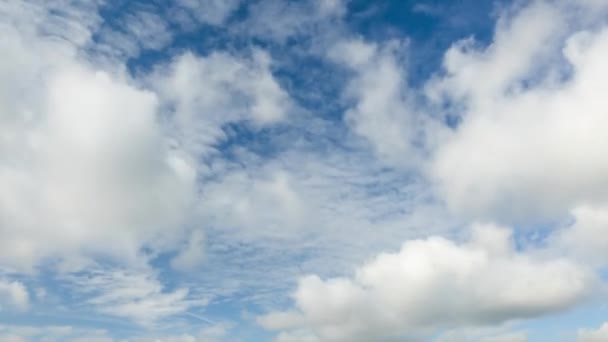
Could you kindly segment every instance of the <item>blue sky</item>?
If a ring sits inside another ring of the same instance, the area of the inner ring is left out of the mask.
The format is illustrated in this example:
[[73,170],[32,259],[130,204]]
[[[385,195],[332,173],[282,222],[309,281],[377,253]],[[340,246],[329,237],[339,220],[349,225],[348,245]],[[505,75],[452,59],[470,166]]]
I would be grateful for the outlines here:
[[608,341],[606,287],[608,208],[607,106],[608,6],[603,0],[488,1],[238,0],[53,0],[10,0],[0,3],[0,201],[0,341],[201,342],[236,341],[435,341],[439,342]]

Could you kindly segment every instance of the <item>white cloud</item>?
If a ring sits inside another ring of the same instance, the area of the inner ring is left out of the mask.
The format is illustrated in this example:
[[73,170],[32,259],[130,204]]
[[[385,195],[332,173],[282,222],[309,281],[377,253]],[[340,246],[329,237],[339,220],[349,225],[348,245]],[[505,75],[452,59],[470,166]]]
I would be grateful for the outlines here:
[[185,245],[181,248],[178,255],[172,259],[171,264],[172,267],[177,270],[184,271],[193,270],[203,262],[205,251],[204,246],[205,242],[204,233],[200,230],[194,230]]
[[299,229],[305,229],[304,224],[308,221],[305,216],[308,211],[310,203],[305,203],[290,180],[287,174],[283,172],[277,172],[268,176],[259,178],[254,175],[249,175],[245,172],[226,173],[220,182],[209,183],[202,195],[200,212],[213,225],[221,226],[225,229],[251,230],[255,233],[271,236],[285,236]]
[[556,6],[542,1],[536,1],[513,14],[506,11],[502,13],[497,22],[492,44],[482,49],[476,48],[475,43],[472,39],[467,39],[457,42],[445,53],[444,62],[445,76],[431,81],[428,86],[428,92],[431,98],[443,95],[453,100],[466,100],[468,106],[484,109],[494,101],[497,95],[501,95],[538,68],[538,59],[550,57],[559,36],[566,27],[560,25],[564,22],[565,18]]
[[239,33],[255,36],[279,42],[285,42],[289,37],[314,35],[315,39],[322,41],[331,36],[340,24],[339,20],[345,13],[347,0],[308,0],[296,2],[279,0],[268,0],[264,1],[252,2],[248,8],[249,16],[237,29]]
[[498,219],[509,222],[529,220],[564,218],[571,209],[586,203],[604,203],[608,198],[606,173],[608,158],[601,152],[608,143],[604,132],[608,124],[604,110],[607,104],[606,99],[601,90],[608,73],[604,60],[608,57],[608,32],[605,27],[569,34],[557,27],[567,15],[561,12],[561,6],[540,2],[524,8],[508,21],[509,25],[499,24],[493,44],[485,50],[463,49],[459,44],[446,53],[447,76],[439,79],[453,101],[464,108],[461,123],[437,150],[433,158],[431,175],[438,181],[440,195],[454,211],[469,217]]
[[25,311],[29,309],[30,304],[29,293],[27,289],[24,284],[18,281],[11,281],[3,279],[0,279],[0,311],[5,310],[10,310]]
[[600,267],[605,266],[608,255],[608,237],[606,233],[608,230],[608,211],[606,207],[581,206],[574,209],[572,214],[574,222],[551,237],[551,248],[557,253],[565,253],[589,264]]
[[424,131],[431,122],[417,112],[413,91],[408,89],[405,70],[403,66],[403,57],[404,43],[393,41],[381,46],[356,40],[338,42],[329,52],[329,57],[333,60],[350,68],[354,74],[347,86],[343,95],[347,101],[354,102],[352,106],[345,114],[345,120],[348,126],[356,133],[369,141],[379,156],[395,164],[408,166],[417,165],[421,162],[422,153],[415,145],[421,145]]
[[34,266],[43,258],[51,256],[66,257],[86,252],[94,255],[121,256],[128,261],[136,257],[140,246],[147,243],[162,248],[163,241],[153,241],[168,228],[180,225],[193,198],[194,178],[192,169],[166,146],[156,121],[157,100],[154,94],[137,89],[102,72],[93,72],[81,66],[58,71],[50,80],[39,108],[30,108],[22,102],[23,112],[31,111],[31,120],[24,116],[12,124],[10,139],[3,140],[1,149],[13,152],[0,169],[2,180],[0,219],[3,227],[3,235],[1,259],[12,265],[25,268]]
[[88,304],[93,306],[96,310],[102,313],[131,320],[138,324],[149,327],[168,317],[183,313],[192,307],[203,306],[207,304],[207,300],[188,298],[189,290],[185,288],[177,288],[170,291],[165,290],[155,274],[150,271],[141,271],[110,269],[99,269],[80,274],[65,276],[65,280],[73,292],[84,295]]
[[397,338],[406,334],[427,333],[441,326],[491,324],[518,318],[529,318],[568,308],[591,293],[594,285],[594,276],[582,266],[566,259],[543,260],[515,250],[508,231],[492,226],[476,226],[472,240],[465,244],[459,245],[439,237],[408,241],[398,253],[384,253],[358,269],[354,278],[335,278],[323,280],[313,275],[302,278],[293,296],[297,307],[293,311],[275,312],[259,318],[260,324],[269,329],[286,331],[304,329],[325,341],[367,341]]
[[602,342],[608,340],[608,323],[605,323],[597,329],[594,330],[590,329],[579,329],[577,336],[577,342]]
[[[0,260],[5,266],[31,271],[43,260],[56,260],[65,269],[83,267],[91,257],[104,256],[131,263],[139,259],[140,248],[145,245],[156,251],[168,249],[180,238],[180,227],[188,216],[187,209],[195,197],[194,170],[178,151],[170,148],[157,120],[160,102],[154,93],[137,88],[129,77],[113,71],[103,71],[85,60],[79,53],[90,37],[96,24],[96,8],[69,6],[55,9],[56,2],[45,6],[23,1],[19,6],[13,3],[1,5],[11,16],[0,21],[0,32],[9,39],[1,41],[5,57],[0,64],[0,150],[2,154],[0,166],[0,231],[3,237],[0,243]],[[28,25],[28,21],[35,22],[37,26]]]
[[255,50],[250,58],[238,58],[222,52],[215,52],[206,57],[198,57],[190,53],[179,56],[169,66],[160,69],[152,79],[152,86],[157,89],[163,101],[174,108],[173,118],[176,132],[172,132],[186,149],[196,154],[209,152],[209,146],[225,138],[222,125],[232,122],[250,122],[255,128],[274,123],[286,117],[291,107],[289,97],[274,78],[270,70],[271,61],[269,55],[260,50]]
[[[0,3],[0,50],[0,236],[0,264],[7,268],[30,272],[40,265],[56,264],[63,272],[81,271],[64,277],[87,306],[103,314],[125,318],[148,327],[208,302],[204,298],[227,295],[221,300],[278,302],[295,275],[311,272],[317,275],[302,278],[294,296],[296,309],[259,318],[265,326],[279,331],[277,341],[362,340],[425,336],[434,329],[489,324],[550,313],[570,307],[592,291],[594,275],[577,261],[594,266],[605,261],[608,244],[605,240],[608,160],[602,153],[608,146],[604,109],[608,104],[601,91],[608,73],[608,32],[597,25],[572,35],[571,18],[557,2],[536,2],[501,15],[492,45],[481,49],[470,39],[454,45],[445,55],[444,72],[429,82],[424,94],[407,85],[405,42],[370,43],[343,34],[339,21],[346,11],[345,0],[260,1],[246,7],[251,14],[245,25],[227,28],[229,34],[248,34],[281,42],[295,35],[311,35],[314,47],[333,45],[328,57],[352,73],[342,94],[347,128],[369,142],[381,160],[375,160],[342,125],[305,114],[294,116],[294,104],[273,74],[274,66],[269,53],[254,49],[248,54],[212,51],[202,57],[186,51],[141,78],[127,75],[123,58],[136,55],[140,49],[161,49],[172,40],[174,22],[190,29],[199,24],[222,25],[241,1],[176,0],[171,6],[172,20],[147,12],[126,13],[118,29],[96,36],[110,45],[90,47],[92,36],[98,33],[97,1],[81,7],[62,0],[45,5],[30,1]],[[550,252],[542,256],[515,249],[506,230],[480,227],[470,243],[459,244],[440,237],[407,241],[399,252],[385,253],[359,268],[353,277],[338,277],[365,257],[395,247],[401,240],[460,225],[458,220],[449,221],[438,201],[444,200],[461,217],[513,221],[537,218],[560,219],[572,213],[575,223],[548,239]],[[247,152],[247,147],[234,147],[234,161],[224,157],[215,145],[230,137],[230,123],[242,124],[255,133],[280,121],[284,130],[267,147],[281,147],[270,159]],[[208,261],[203,272],[182,272],[192,282],[180,287],[181,277],[165,282],[144,265],[157,256],[175,255],[169,265],[180,271],[194,271]],[[28,308],[30,298],[24,283],[0,280],[0,300],[4,307]],[[448,135],[437,118],[444,112],[429,114],[420,103],[430,99],[439,107],[447,102],[462,112],[462,123]],[[213,341],[222,339],[229,328],[219,325],[200,332],[141,338],[146,341]],[[524,333],[474,335],[489,341],[525,341]],[[0,329],[0,339],[25,339],[44,335],[46,330],[24,334]],[[429,196],[428,182],[414,173],[427,171],[431,179],[437,182],[439,199]],[[97,52],[123,51],[124,56],[99,65]],[[70,333],[75,339],[110,341],[108,333],[88,334]],[[95,270],[96,261],[108,259],[117,269]],[[333,138],[353,153],[322,142]],[[593,10],[600,11],[601,1],[587,0]],[[547,259],[548,254],[570,258]]]

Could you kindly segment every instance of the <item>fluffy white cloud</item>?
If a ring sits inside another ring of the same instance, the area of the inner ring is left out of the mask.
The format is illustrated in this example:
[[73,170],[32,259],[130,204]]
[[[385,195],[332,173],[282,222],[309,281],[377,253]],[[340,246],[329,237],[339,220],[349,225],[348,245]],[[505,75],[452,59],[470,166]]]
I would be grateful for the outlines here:
[[[123,71],[122,61],[108,69],[88,58],[84,48],[97,28],[96,6],[75,11],[74,6],[55,4],[44,6],[30,2],[19,4],[2,4],[0,10],[10,15],[0,22],[0,29],[7,38],[1,42],[5,56],[0,64],[0,162],[0,231],[2,235],[0,262],[22,270],[32,270],[43,260],[56,260],[64,271],[77,270],[88,263],[87,259],[103,256],[125,263],[140,263],[143,247],[153,254],[174,250],[183,246],[197,198],[196,174],[206,168],[198,163],[198,158],[224,137],[223,125],[232,122],[246,122],[256,129],[277,122],[286,116],[291,106],[289,98],[272,75],[270,55],[256,49],[249,58],[240,58],[224,53],[214,53],[207,57],[197,57],[188,52],[158,69],[146,85],[152,90],[146,90]],[[149,44],[170,39],[150,28],[163,24],[152,12],[134,12],[124,23],[129,42],[152,48]],[[202,260],[202,233],[196,235],[173,263],[178,268],[192,267]],[[76,24],[62,30],[57,21],[57,15],[66,22],[73,17]],[[28,19],[41,27],[28,27]]]
[[[2,150],[10,151],[12,156],[0,168],[2,182],[0,218],[3,228],[2,253],[0,257],[4,262],[21,267],[32,267],[41,259],[50,256],[68,256],[72,254],[102,254],[123,256],[127,260],[134,260],[141,244],[154,243],[159,234],[182,223],[187,209],[193,198],[194,184],[194,172],[188,163],[167,147],[156,122],[157,99],[154,94],[134,88],[102,72],[95,72],[79,67],[60,70],[50,79],[40,108],[29,108],[25,103],[17,120],[13,122],[8,138],[2,141]],[[160,247],[165,242],[157,241]]]
[[502,14],[496,25],[493,41],[488,47],[481,49],[476,48],[474,39],[467,39],[456,43],[445,53],[444,62],[445,75],[429,82],[427,92],[431,98],[445,96],[453,100],[465,100],[469,106],[476,108],[480,107],[485,109],[498,97],[519,81],[529,76],[530,71],[534,71],[539,67],[538,60],[542,57],[548,58],[562,30],[567,28],[559,25],[566,19],[556,6],[542,1],[536,1],[512,15],[507,12]]
[[336,62],[349,68],[354,74],[347,86],[343,95],[347,101],[354,102],[352,106],[345,114],[345,121],[354,132],[370,142],[378,155],[394,164],[407,166],[420,165],[422,154],[420,150],[424,137],[425,130],[430,130],[432,122],[426,117],[418,114],[415,104],[414,92],[408,88],[403,58],[404,42],[392,41],[384,45],[378,45],[356,40],[339,41],[329,52],[329,57]]
[[470,242],[460,245],[439,237],[408,241],[398,253],[384,253],[358,269],[354,278],[335,278],[324,280],[315,275],[302,278],[294,295],[296,310],[272,313],[259,318],[259,322],[268,329],[283,330],[304,330],[324,341],[374,341],[395,338],[408,334],[424,333],[443,326],[497,323],[512,319],[533,317],[567,308],[591,293],[595,284],[594,276],[581,265],[566,259],[545,260],[514,250],[509,231],[492,226],[476,226]]
[[608,323],[604,323],[602,326],[595,330],[589,329],[581,329],[578,331],[577,342],[602,342],[608,340]]
[[12,281],[0,279],[0,310],[11,310],[26,311],[29,307],[30,304],[29,293],[27,289],[24,284],[18,281]]
[[250,58],[238,58],[224,52],[216,52],[206,57],[198,57],[190,53],[179,56],[170,65],[159,69],[152,79],[152,87],[156,88],[165,104],[174,109],[172,113],[173,130],[171,134],[176,136],[183,148],[197,155],[208,152],[211,145],[225,137],[222,126],[231,122],[247,122],[258,128],[281,120],[286,117],[291,107],[289,97],[274,78],[270,70],[271,60],[268,54],[260,50],[255,50]]
[[[180,238],[180,227],[188,217],[187,210],[194,199],[195,189],[195,171],[176,149],[170,147],[158,123],[159,101],[155,94],[136,87],[130,78],[119,73],[102,71],[79,56],[79,51],[91,35],[93,14],[71,13],[73,6],[56,9],[52,3],[45,7],[26,2],[19,5],[3,5],[3,10],[10,12],[12,20],[3,19],[0,23],[2,34],[8,38],[1,41],[5,57],[0,64],[0,152],[0,222],[2,238],[0,260],[4,265],[30,271],[43,260],[56,260],[67,269],[82,267],[85,258],[100,256],[115,258],[128,263],[135,262],[142,246],[146,245],[154,250],[170,249],[173,241]],[[56,16],[63,18],[65,25],[72,16],[77,23],[62,29]],[[37,23],[38,27],[29,27],[25,18]]]
[[608,198],[607,177],[608,159],[602,152],[608,143],[605,133],[608,123],[605,113],[606,99],[601,90],[608,75],[608,69],[603,61],[608,57],[608,32],[602,24],[588,31],[563,31],[573,25],[563,6],[544,2],[536,2],[515,12],[515,16],[500,20],[494,42],[488,48],[480,49],[461,43],[449,50],[445,59],[446,76],[430,83],[431,89],[441,87],[450,100],[464,108],[461,123],[437,150],[433,158],[431,173],[438,182],[441,195],[453,210],[469,217],[495,218],[506,221],[563,218],[571,209],[585,203],[604,203]]

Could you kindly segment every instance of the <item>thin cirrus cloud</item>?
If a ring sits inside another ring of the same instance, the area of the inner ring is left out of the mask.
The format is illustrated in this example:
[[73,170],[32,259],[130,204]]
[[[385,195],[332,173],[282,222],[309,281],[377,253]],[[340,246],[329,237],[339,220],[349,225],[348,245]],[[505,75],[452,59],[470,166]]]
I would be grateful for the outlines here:
[[[605,87],[608,40],[604,1],[569,1],[495,2],[494,27],[484,32],[465,32],[438,52],[416,51],[414,26],[446,17],[439,6],[423,1],[413,4],[402,27],[396,28],[388,6],[346,0],[252,1],[179,0],[159,3],[102,1],[23,1],[0,3],[0,155],[0,321],[0,339],[11,341],[393,341],[397,340],[480,341],[531,341],[553,315],[587,307],[587,318],[603,310],[590,304],[604,297],[607,208],[605,137]],[[573,318],[572,329],[555,333],[583,341],[602,341],[606,325]],[[428,77],[415,72],[422,55],[442,55],[441,62],[423,61]],[[371,30],[364,22],[384,16],[387,27]]]

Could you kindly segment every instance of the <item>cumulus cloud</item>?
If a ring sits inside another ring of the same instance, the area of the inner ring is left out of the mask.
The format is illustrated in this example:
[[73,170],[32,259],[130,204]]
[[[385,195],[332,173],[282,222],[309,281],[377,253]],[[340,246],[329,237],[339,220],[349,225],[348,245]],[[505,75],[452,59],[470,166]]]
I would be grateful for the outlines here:
[[445,62],[446,75],[430,83],[430,89],[441,88],[450,100],[463,108],[460,124],[437,150],[433,158],[431,175],[438,181],[441,196],[453,210],[469,217],[483,217],[512,222],[520,220],[536,220],[562,218],[572,209],[584,203],[604,203],[607,198],[605,172],[607,160],[600,152],[605,144],[605,98],[599,90],[606,76],[606,67],[602,61],[606,58],[608,36],[603,25],[587,30],[583,27],[577,32],[563,3],[536,2],[515,12],[513,16],[499,21],[493,43],[489,47],[479,49],[465,42],[458,43],[446,53]]
[[50,80],[40,108],[23,108],[22,112],[31,111],[32,119],[21,116],[19,120],[12,123],[11,138],[3,141],[2,150],[14,151],[13,156],[1,167],[2,182],[0,219],[3,227],[2,258],[5,262],[23,267],[34,267],[40,259],[53,255],[94,254],[120,255],[129,260],[136,256],[138,247],[152,240],[166,228],[180,225],[193,194],[194,171],[187,163],[167,147],[156,122],[157,99],[154,94],[132,87],[103,72],[96,72],[80,67],[59,70]]
[[301,278],[293,296],[296,309],[283,312],[275,312],[259,318],[260,324],[269,329],[295,331],[302,329],[310,335],[326,341],[374,341],[427,333],[443,326],[475,324],[493,324],[513,319],[534,317],[568,308],[591,293],[594,285],[594,275],[576,262],[565,259],[544,260],[515,250],[508,230],[492,226],[476,226],[473,238],[467,243],[459,245],[439,237],[407,241],[398,253],[382,253],[372,261],[358,268],[353,278],[333,278],[324,280],[314,275]]
[[[133,79],[120,66],[107,69],[105,64],[96,64],[84,50],[99,25],[95,7],[78,10],[66,4],[39,5],[32,2],[19,4],[3,4],[1,9],[9,14],[0,24],[0,30],[9,38],[1,42],[5,55],[0,65],[2,111],[0,117],[2,162],[0,166],[0,221],[2,236],[0,259],[5,265],[22,270],[32,270],[44,260],[54,259],[64,271],[78,270],[96,257],[109,257],[125,263],[141,263],[143,246],[152,254],[174,251],[185,239],[197,198],[196,176],[203,168],[196,160],[223,137],[223,125],[233,122],[246,122],[257,129],[285,118],[290,110],[290,99],[271,74],[271,56],[260,50],[253,51],[250,57],[241,58],[225,53],[215,53],[205,58],[186,53],[170,61],[149,78],[152,84]],[[150,28],[165,24],[153,12],[138,11],[126,16],[122,27],[129,36],[126,40],[147,48],[159,48],[148,44],[165,42],[169,37]],[[174,264],[179,268],[197,264],[202,258],[202,238],[195,235],[187,250],[180,253]],[[77,24],[62,30],[58,20],[68,24],[70,15]],[[39,28],[28,27],[26,17],[39,24]]]
[[[1,165],[0,218],[2,237],[0,259],[4,265],[30,271],[47,258],[71,264],[66,268],[81,267],[74,264],[75,260],[103,255],[134,263],[143,244],[159,250],[169,247],[173,238],[179,238],[179,228],[187,217],[187,209],[193,199],[195,174],[193,168],[176,150],[171,148],[158,123],[159,99],[154,93],[136,87],[128,76],[110,71],[103,71],[78,55],[94,25],[75,26],[59,32],[67,39],[58,40],[54,7],[35,6],[27,2],[9,9],[15,21],[3,20],[0,28],[8,38],[1,43],[6,54],[0,66],[0,77],[2,81],[0,122],[2,161]],[[35,21],[46,30],[29,28],[18,20],[35,15]],[[178,230],[167,235],[167,228]],[[65,12],[74,8],[66,5]]]

